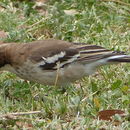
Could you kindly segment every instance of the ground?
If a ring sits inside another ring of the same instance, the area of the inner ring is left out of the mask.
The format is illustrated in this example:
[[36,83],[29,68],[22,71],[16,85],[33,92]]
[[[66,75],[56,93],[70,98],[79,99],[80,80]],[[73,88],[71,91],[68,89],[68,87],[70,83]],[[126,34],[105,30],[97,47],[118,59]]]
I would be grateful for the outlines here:
[[[130,127],[129,123],[130,101],[130,64],[121,64],[117,65],[105,66],[97,70],[97,73],[91,76],[85,78],[69,86],[64,93],[61,90],[54,86],[46,86],[22,80],[12,73],[6,72],[0,72],[0,128],[13,129],[62,129],[74,129],[78,130],[85,129],[89,130],[110,129],[128,130]],[[51,38],[83,43],[100,45],[112,50],[126,51],[130,55],[130,4],[129,0],[77,0],[63,0],[59,2],[58,0],[45,0],[38,6],[38,2],[22,1],[0,0],[0,24],[1,40],[7,42],[16,42],[19,44],[23,42],[27,42]],[[126,116],[122,118],[118,115],[114,117],[112,121],[99,120],[98,115],[99,111],[104,110],[109,110],[114,109],[123,110]],[[19,115],[10,115],[10,113],[16,113]],[[20,112],[25,112],[21,116]]]

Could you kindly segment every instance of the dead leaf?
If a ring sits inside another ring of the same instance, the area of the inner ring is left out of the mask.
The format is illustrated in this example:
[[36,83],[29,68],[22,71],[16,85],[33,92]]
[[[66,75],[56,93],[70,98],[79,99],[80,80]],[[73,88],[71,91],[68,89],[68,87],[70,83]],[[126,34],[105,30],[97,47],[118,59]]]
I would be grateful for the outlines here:
[[1,5],[0,8],[0,12],[3,12],[5,10]]
[[0,38],[7,38],[7,32],[6,32],[2,30],[0,30]]
[[68,10],[64,10],[64,13],[68,15],[75,15],[79,13],[75,10],[73,9],[72,9]]
[[112,116],[116,115],[114,114],[118,114],[122,117],[124,117],[125,113],[123,110],[118,110],[114,109],[116,110],[104,110],[99,112],[98,115],[99,119],[102,120],[107,120],[112,121]]
[[34,9],[36,9],[38,11],[40,15],[47,16],[48,14],[46,2],[47,4],[48,0],[36,0],[35,2]]
[[16,124],[19,128],[26,128],[28,130],[32,130],[33,129],[33,125],[26,122],[17,121]]

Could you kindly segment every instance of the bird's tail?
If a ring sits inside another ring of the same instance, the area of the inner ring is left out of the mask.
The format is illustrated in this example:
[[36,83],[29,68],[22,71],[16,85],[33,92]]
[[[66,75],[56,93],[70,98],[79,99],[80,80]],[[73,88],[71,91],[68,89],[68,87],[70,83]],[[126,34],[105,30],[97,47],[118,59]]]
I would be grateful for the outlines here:
[[85,64],[87,63],[91,63],[95,62],[100,64],[98,65],[101,65],[109,63],[113,63],[126,62],[130,62],[130,55],[125,54],[124,52],[118,51],[112,51],[104,48],[100,46],[92,45],[84,45],[77,48],[79,50],[80,54],[80,56],[78,60],[84,62]]
[[130,62],[130,55],[117,55],[109,57],[108,57],[107,61],[110,62]]

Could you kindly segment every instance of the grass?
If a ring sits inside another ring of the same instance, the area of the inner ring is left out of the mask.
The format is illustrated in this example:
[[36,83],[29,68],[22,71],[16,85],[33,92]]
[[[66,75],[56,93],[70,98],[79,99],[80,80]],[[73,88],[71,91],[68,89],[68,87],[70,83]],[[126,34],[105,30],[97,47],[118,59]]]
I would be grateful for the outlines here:
[[[99,111],[109,109],[116,109],[125,110],[128,114],[130,111],[130,73],[129,64],[118,64],[120,65],[105,66],[98,70],[98,71],[95,75],[84,78],[82,81],[78,81],[67,88],[66,92],[63,93],[56,88],[51,86],[45,86],[34,83],[27,82],[8,72],[0,73],[0,113],[3,114],[15,112],[27,112],[40,110],[42,114],[19,116],[18,119],[5,120],[1,118],[0,121],[0,128],[7,129],[46,129],[80,129],[97,130],[102,128],[111,129],[116,129],[113,122],[100,121],[96,118]],[[64,0],[59,2],[58,0],[52,0],[44,5],[44,10],[43,14],[39,13],[39,10],[33,9],[34,3],[26,1],[20,2],[13,2],[9,0],[1,0],[0,5],[0,30],[3,30],[8,33],[8,37],[3,41],[10,42],[27,42],[44,39],[51,38],[59,39],[76,42],[84,42],[84,43],[100,45],[113,50],[127,51],[129,54],[130,46],[130,3],[128,0],[124,0],[123,3],[115,0],[105,0],[101,1],[91,0]],[[128,118],[117,118],[120,122],[116,128],[126,130],[130,128]],[[69,14],[65,13],[66,10],[71,12]],[[76,13],[72,13],[73,9]]]

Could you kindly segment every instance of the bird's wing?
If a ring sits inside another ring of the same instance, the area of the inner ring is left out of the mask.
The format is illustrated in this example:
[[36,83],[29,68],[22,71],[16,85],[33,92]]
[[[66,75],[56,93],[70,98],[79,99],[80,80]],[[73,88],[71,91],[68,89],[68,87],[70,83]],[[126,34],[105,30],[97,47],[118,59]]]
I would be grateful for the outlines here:
[[[44,70],[54,70],[58,68],[62,68],[67,65],[75,61],[80,57],[79,50],[76,49],[72,47],[74,45],[71,43],[59,40],[44,40],[37,44],[36,48],[31,51],[30,50],[30,54],[29,59],[33,62],[38,66]],[[36,45],[35,43],[34,45]]]
[[[103,59],[106,59],[111,58],[109,60],[113,62],[114,60],[112,59],[116,59],[117,61],[118,62],[120,55],[121,57],[125,55],[123,52],[117,52],[106,49],[100,46],[94,45],[90,45],[79,43],[71,43],[63,41],[55,40],[51,40],[53,41],[47,40],[49,41],[41,41],[41,42],[34,50],[34,46],[33,49],[33,51],[31,51],[30,59],[35,62],[36,62],[36,64],[44,70],[54,70],[58,68],[62,68],[69,64],[70,64],[75,61],[80,63],[87,64]],[[116,56],[118,56],[113,58],[110,57]],[[130,59],[129,57],[129,61],[130,63]],[[103,61],[107,62],[105,60]]]
[[75,49],[79,50],[80,54],[80,58],[78,58],[78,61],[82,62],[89,63],[103,59],[105,59],[115,56],[122,56],[122,55],[126,56],[127,55],[123,52],[119,51],[113,51],[100,46],[94,45],[87,45],[83,44],[85,45],[81,45]]

